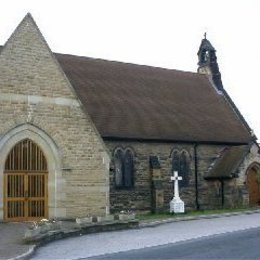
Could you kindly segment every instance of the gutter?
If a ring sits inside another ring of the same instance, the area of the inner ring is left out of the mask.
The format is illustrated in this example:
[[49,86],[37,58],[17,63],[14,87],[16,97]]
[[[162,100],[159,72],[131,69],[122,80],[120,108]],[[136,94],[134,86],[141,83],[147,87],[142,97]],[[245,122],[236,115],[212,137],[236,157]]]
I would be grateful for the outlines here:
[[194,146],[194,160],[195,176],[195,201],[196,209],[198,210],[200,209],[199,200],[198,183],[198,161],[197,152],[198,144],[197,142]]
[[101,137],[102,137],[104,141],[127,141],[138,142],[157,143],[167,143],[186,144],[194,144],[195,141],[197,143],[195,144],[208,145],[228,145],[237,146],[244,145],[248,145],[248,144],[250,140],[242,142],[236,142],[230,141],[232,142],[224,141],[206,141],[186,140],[182,140],[166,139],[154,138],[134,137],[126,137],[110,136],[102,135],[101,133]]
[[224,179],[220,180],[221,184],[221,199],[222,209],[224,206],[225,201],[225,197],[224,194],[225,196],[224,189],[224,180],[222,180]]

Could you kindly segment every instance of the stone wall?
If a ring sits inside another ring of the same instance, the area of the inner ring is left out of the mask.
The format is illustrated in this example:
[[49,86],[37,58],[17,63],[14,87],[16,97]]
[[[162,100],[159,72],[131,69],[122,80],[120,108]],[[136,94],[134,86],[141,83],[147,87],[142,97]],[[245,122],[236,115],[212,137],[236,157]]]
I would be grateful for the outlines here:
[[[216,160],[218,157],[220,153],[225,147],[226,146],[218,145],[200,145],[197,147],[198,167],[198,179],[199,187],[198,191],[199,197],[198,195],[199,208],[201,209],[214,208],[219,207],[219,205],[221,198],[219,195],[219,191],[218,182],[212,181],[205,181],[204,178],[205,175],[209,170],[212,165]],[[216,200],[216,196],[217,198],[217,203]]]
[[[180,188],[180,195],[185,204],[186,209],[196,209],[195,174],[194,145],[170,143],[132,142],[106,141],[106,144],[110,151],[111,157],[115,148],[120,147],[124,148],[129,147],[135,152],[134,163],[134,175],[135,183],[134,188],[129,190],[117,189],[114,183],[114,168],[111,166],[110,177],[110,193],[111,211],[116,212],[121,210],[150,211],[152,206],[151,181],[151,171],[149,163],[149,156],[153,155],[158,156],[161,167],[161,171],[164,194],[164,209],[169,211],[169,203],[173,195],[173,185],[170,181],[171,169],[171,153],[176,150],[181,151],[186,150],[189,154],[190,158],[189,167],[189,186]],[[222,145],[197,145],[198,193],[198,205],[200,209],[222,208],[222,203],[221,182],[217,180],[206,181],[204,177],[212,164],[218,157],[220,152],[226,147]],[[241,171],[238,178],[224,181],[224,207],[239,207],[248,205],[246,197],[248,193],[243,181],[245,172]]]
[[[49,181],[48,185],[49,195],[49,218],[55,217],[66,218],[86,216],[88,214],[103,215],[109,212],[109,157],[102,139],[97,132],[92,122],[77,98],[72,87],[57,63],[30,15],[27,15],[6,44],[0,54],[0,184],[2,190],[3,184],[4,161],[13,145],[25,138],[30,138],[41,147],[47,159],[49,172]],[[0,199],[0,218],[3,218],[3,196],[1,192]]]
[[255,144],[253,144],[250,149],[250,153],[246,156],[244,160],[240,166],[238,170],[238,177],[236,180],[238,188],[239,187],[241,187],[241,192],[243,200],[241,203],[243,204],[241,205],[248,205],[249,203],[249,196],[247,184],[247,172],[250,167],[255,164],[256,164],[260,165],[260,160],[259,147]]
[[[250,170],[251,165],[257,164],[260,165],[260,159],[259,148],[256,144],[252,144],[250,151],[243,160],[237,170],[237,177],[230,180],[224,180],[224,207],[245,207],[249,206],[249,193],[247,185],[247,172],[249,168]],[[208,202],[205,201],[205,203],[209,203],[212,207],[217,208],[223,207],[222,206],[221,182],[217,180],[213,181],[208,182],[211,187],[210,190]]]

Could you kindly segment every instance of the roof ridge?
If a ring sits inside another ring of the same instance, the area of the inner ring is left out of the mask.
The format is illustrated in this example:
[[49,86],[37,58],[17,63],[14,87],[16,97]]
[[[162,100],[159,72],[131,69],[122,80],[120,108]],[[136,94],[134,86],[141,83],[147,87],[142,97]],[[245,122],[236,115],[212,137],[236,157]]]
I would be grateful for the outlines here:
[[[112,60],[101,58],[97,58],[80,55],[76,54],[64,53],[53,52],[54,55],[69,56],[75,57],[76,58],[80,58],[92,60],[100,61],[118,64],[128,65],[146,68],[150,68],[160,70],[170,71],[174,71],[178,73],[190,74],[196,76],[201,77],[205,77],[205,75],[197,72],[181,70],[179,69],[170,68],[157,66],[145,64],[141,64],[128,62],[122,61]],[[0,45],[0,54],[3,47],[3,45]]]
[[53,54],[58,55],[67,56],[71,56],[76,58],[80,58],[92,60],[107,62],[112,63],[118,64],[129,65],[140,67],[158,69],[168,71],[175,71],[177,72],[189,74],[201,76],[206,76],[203,74],[201,74],[197,72],[187,71],[182,70],[178,69],[168,68],[164,67],[156,66],[151,65],[134,63],[122,61],[112,60],[107,59],[90,57],[81,55],[64,53],[56,53],[56,52]]

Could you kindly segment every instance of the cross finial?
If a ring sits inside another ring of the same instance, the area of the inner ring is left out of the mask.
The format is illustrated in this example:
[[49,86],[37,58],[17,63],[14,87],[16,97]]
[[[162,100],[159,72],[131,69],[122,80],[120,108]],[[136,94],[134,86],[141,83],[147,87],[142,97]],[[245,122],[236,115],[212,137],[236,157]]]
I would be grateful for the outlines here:
[[182,177],[180,176],[178,176],[178,172],[176,171],[175,170],[173,176],[171,176],[171,180],[177,181],[182,180]]

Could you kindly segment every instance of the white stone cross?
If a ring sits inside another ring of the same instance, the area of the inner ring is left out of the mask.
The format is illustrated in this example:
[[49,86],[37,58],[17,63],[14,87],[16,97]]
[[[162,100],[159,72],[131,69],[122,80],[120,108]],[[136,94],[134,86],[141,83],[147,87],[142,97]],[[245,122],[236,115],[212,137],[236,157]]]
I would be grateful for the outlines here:
[[171,180],[174,181],[174,196],[172,200],[170,202],[170,213],[174,212],[175,213],[184,213],[184,202],[180,199],[179,192],[179,188],[178,181],[183,179],[182,178],[181,176],[178,176],[178,172],[176,171],[174,171],[174,176],[171,176]]
[[171,181],[174,181],[174,197],[176,198],[180,198],[179,193],[179,186],[178,181],[183,179],[182,178],[181,176],[178,176],[178,172],[176,171],[174,171],[174,176],[171,176]]

